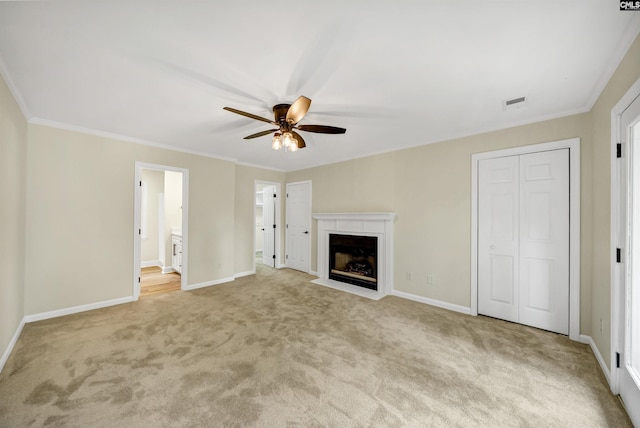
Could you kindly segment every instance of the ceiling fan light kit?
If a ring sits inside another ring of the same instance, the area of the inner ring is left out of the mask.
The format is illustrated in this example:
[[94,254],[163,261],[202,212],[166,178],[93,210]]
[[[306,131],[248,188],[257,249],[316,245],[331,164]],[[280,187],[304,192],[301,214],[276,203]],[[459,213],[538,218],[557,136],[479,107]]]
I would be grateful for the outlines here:
[[272,148],[275,150],[296,151],[306,147],[304,139],[294,129],[302,131],[329,134],[344,134],[347,129],[330,126],[320,125],[302,125],[298,126],[298,122],[305,116],[311,104],[311,100],[305,96],[301,96],[292,104],[278,104],[273,107],[274,121],[259,116],[229,107],[224,107],[225,110],[256,120],[269,123],[279,128],[263,131],[244,137],[244,139],[251,139],[267,135],[273,132],[272,143]]
[[281,134],[280,132],[276,132],[273,137],[272,142],[272,148],[275,150],[279,150],[283,147],[285,151],[295,151],[299,149],[299,141],[289,132],[285,132]]

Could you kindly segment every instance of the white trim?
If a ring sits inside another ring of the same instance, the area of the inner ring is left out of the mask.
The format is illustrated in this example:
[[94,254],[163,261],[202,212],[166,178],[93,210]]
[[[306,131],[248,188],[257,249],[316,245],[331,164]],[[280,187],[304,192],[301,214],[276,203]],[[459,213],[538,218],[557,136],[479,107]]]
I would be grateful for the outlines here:
[[623,40],[627,42],[617,44],[611,55],[605,65],[606,68],[594,86],[593,92],[586,105],[587,111],[591,110],[599,98],[602,92],[613,76],[615,72],[631,47],[637,36],[637,26],[640,21],[636,16],[635,19],[630,21],[622,36],[619,40]]
[[59,129],[105,138],[158,148],[176,152],[211,158],[234,163],[238,162],[235,158],[213,155],[209,153],[182,148],[167,144],[159,143],[147,140],[131,137],[125,135],[108,132],[80,126],[36,117],[32,117],[28,123]]
[[608,383],[611,384],[611,373],[604,360],[592,337],[587,335],[580,335],[578,341],[584,344],[588,344],[590,347],[595,357],[598,362],[603,373]]
[[236,279],[233,277],[226,277],[228,278],[224,278],[217,280],[210,281],[189,285],[183,288],[183,290],[188,291],[194,290],[197,289],[221,284],[231,282],[232,282]]
[[472,195],[471,208],[472,223],[471,228],[471,289],[470,294],[471,298],[470,307],[471,315],[478,315],[477,288],[477,274],[478,268],[477,264],[478,208],[478,164],[480,160],[553,150],[569,148],[570,180],[570,240],[569,271],[570,275],[569,286],[570,293],[569,306],[569,338],[578,342],[580,333],[580,138],[568,139],[481,153],[472,154],[472,164],[471,191]]
[[[622,292],[619,277],[619,269],[617,269],[616,254],[615,248],[624,248],[626,244],[618,242],[618,236],[620,213],[620,197],[619,168],[616,155],[617,149],[617,144],[620,140],[621,115],[640,94],[640,77],[635,82],[611,110],[611,127],[610,131],[611,141],[610,151],[611,165],[611,182],[610,199],[611,209],[610,242],[611,248],[610,255],[611,313],[610,362],[616,361],[616,352],[621,352],[620,323],[619,316],[621,312],[620,301]],[[610,386],[613,393],[618,394],[619,390],[619,379],[617,370],[611,370]]]
[[317,271],[309,271],[309,274],[314,276],[318,276],[318,275]]
[[236,279],[239,278],[256,274],[256,271],[254,270],[252,271],[247,271],[234,274],[234,278]]
[[153,260],[149,261],[144,261],[140,263],[141,268],[152,267],[157,267],[162,268],[162,265],[160,261],[158,260]]
[[167,274],[176,272],[176,270],[171,266],[164,266],[166,267],[161,267],[161,273],[163,274]]
[[396,215],[395,213],[387,212],[354,212],[350,213],[313,213],[312,217],[317,220],[351,220],[374,221],[393,221]]
[[5,365],[14,348],[26,322],[24,316],[18,326],[15,332],[0,359],[0,373]]
[[133,300],[132,296],[125,297],[104,301],[55,310],[36,314],[28,315],[24,316],[24,321],[28,323],[38,321],[49,319],[82,312],[128,303],[132,302]]
[[281,169],[273,167],[266,166],[255,164],[244,162],[238,161],[237,160],[236,165],[241,166],[255,168],[284,173],[286,170]]
[[468,307],[461,306],[438,300],[424,297],[396,290],[392,290],[391,295],[399,297],[405,299],[421,303],[456,312],[468,315],[470,315],[472,310]]
[[[188,283],[188,242],[189,232],[188,228],[189,208],[189,169],[137,161],[135,162],[134,185],[134,219],[133,223],[134,253],[133,286],[132,297],[134,301],[139,299],[140,291],[140,284],[138,280],[141,274],[141,238],[138,232],[140,227],[141,213],[141,192],[139,184],[141,180],[141,175],[142,169],[177,172],[182,174],[182,258],[181,281],[181,289],[185,290]],[[162,273],[168,273],[176,271],[170,267],[162,267]]]
[[10,75],[3,55],[0,51],[0,74],[3,78],[6,84],[14,98],[24,116],[26,121],[30,122],[32,116],[23,97],[21,93],[18,89]]

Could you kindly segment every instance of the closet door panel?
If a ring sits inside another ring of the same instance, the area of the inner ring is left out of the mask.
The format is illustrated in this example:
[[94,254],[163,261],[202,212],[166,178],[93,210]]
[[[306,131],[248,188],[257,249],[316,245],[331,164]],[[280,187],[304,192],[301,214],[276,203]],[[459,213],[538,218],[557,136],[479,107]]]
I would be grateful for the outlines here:
[[519,207],[520,227],[520,278],[519,322],[528,325],[568,335],[569,321],[569,177],[568,171],[569,161],[568,149],[529,154],[520,156],[520,202]]
[[518,318],[518,290],[516,286],[519,274],[518,251],[518,238],[519,220],[518,211],[519,177],[517,156],[479,161],[479,195],[478,218],[479,224],[478,247],[478,311],[482,314],[517,322]]

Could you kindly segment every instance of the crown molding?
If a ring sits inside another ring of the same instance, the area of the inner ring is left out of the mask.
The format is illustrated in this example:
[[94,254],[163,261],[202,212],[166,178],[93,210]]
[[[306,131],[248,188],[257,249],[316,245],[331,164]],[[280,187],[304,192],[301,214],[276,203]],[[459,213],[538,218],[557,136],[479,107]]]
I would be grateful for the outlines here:
[[30,121],[33,117],[21,93],[18,89],[10,75],[2,52],[0,52],[0,74],[6,83],[15,100],[27,121]]
[[624,43],[620,43],[617,47],[617,49],[612,52],[611,59],[607,64],[607,66],[596,83],[593,88],[592,94],[586,105],[588,111],[590,111],[593,107],[625,57],[631,46],[640,35],[640,14],[637,14],[631,21],[620,38],[627,41]]
[[99,137],[106,138],[137,144],[144,145],[167,150],[221,160],[236,164],[238,160],[233,158],[213,155],[208,153],[192,150],[179,148],[174,146],[136,138],[114,133],[107,132],[56,121],[34,117],[28,121],[30,124],[39,125],[91,135]]

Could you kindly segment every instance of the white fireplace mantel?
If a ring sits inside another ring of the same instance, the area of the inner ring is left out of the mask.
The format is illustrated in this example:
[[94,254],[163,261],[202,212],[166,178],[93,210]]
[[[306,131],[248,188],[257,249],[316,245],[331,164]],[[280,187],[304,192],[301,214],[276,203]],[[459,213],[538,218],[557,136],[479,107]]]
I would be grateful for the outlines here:
[[[393,223],[396,213],[384,212],[361,212],[359,213],[314,213],[312,217],[318,221],[317,234],[318,249],[317,254],[317,270],[319,278],[311,282],[377,300],[390,293],[393,288]],[[358,286],[329,279],[329,235],[333,233],[377,237],[378,253],[378,290],[371,290]]]

